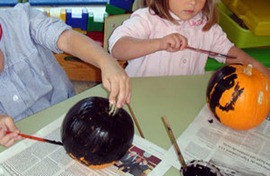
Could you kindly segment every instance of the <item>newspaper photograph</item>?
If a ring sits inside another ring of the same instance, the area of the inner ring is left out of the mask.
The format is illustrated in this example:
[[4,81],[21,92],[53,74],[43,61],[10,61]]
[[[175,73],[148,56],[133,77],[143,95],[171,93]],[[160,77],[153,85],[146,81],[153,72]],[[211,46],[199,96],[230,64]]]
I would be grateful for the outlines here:
[[[0,176],[74,176],[150,176],[162,176],[171,166],[171,165],[162,161],[166,151],[150,142],[136,135],[134,135],[133,145],[132,146],[124,157],[113,165],[103,169],[92,169],[71,158],[65,151],[64,147],[57,145],[53,145],[49,143],[39,142],[28,139],[24,139],[1,153],[0,154]],[[43,137],[48,139],[52,139],[56,141],[61,141],[60,127],[64,116],[63,116],[53,122],[36,133],[35,136]]]
[[[222,175],[227,176],[270,176],[270,121],[269,117],[258,127],[248,130],[234,130],[221,124],[211,113],[207,105],[205,105],[194,120],[177,140],[177,142],[181,149],[186,162],[193,160],[203,160],[212,163],[221,170]],[[173,148],[170,147],[168,157],[173,159],[174,157],[172,165],[179,169],[180,165]]]

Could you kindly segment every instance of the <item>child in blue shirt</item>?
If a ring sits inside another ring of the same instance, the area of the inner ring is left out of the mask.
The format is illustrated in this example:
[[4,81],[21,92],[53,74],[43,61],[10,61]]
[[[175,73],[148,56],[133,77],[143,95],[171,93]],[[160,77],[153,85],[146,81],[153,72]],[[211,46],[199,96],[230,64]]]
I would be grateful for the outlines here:
[[[121,107],[130,101],[130,84],[128,76],[115,59],[104,51],[100,46],[96,45],[94,41],[84,35],[74,31],[60,19],[50,18],[40,11],[31,7],[28,3],[17,5],[13,8],[0,11],[0,98],[0,144],[7,146],[11,145],[20,138],[17,134],[19,131],[13,122],[20,120],[52,105],[60,102],[74,95],[74,90],[70,81],[63,70],[58,63],[53,54],[56,53],[66,52],[96,66],[102,70],[102,81],[104,86],[110,93],[109,97],[110,103],[117,103],[117,107]],[[7,130],[15,132],[8,135],[4,134]]]

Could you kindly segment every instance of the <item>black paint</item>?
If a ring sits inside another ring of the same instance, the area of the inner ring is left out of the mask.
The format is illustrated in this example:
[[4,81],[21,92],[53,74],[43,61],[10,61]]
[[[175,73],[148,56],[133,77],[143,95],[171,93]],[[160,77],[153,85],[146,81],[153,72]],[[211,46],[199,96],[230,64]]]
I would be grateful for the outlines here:
[[133,122],[129,114],[123,109],[119,109],[114,116],[109,115],[109,103],[108,99],[100,97],[90,97],[84,99],[80,101],[71,108],[67,114],[63,122],[62,127],[62,140],[65,149],[68,153],[73,155],[77,159],[84,158],[83,163],[87,165],[100,165],[110,163],[118,160],[122,158],[132,144],[134,133],[134,127]]
[[180,171],[181,172],[183,176],[222,176],[218,168],[213,165],[213,164],[206,162],[198,160],[194,160],[190,162],[185,169],[185,171],[182,167]]
[[[223,111],[230,112],[228,111],[233,111],[234,109],[235,104],[242,93],[243,93],[244,89],[240,87],[239,82],[236,81],[237,78],[236,69],[233,65],[240,65],[238,64],[234,64],[230,65],[227,65],[222,67],[215,72],[210,79],[208,84],[207,91],[207,100],[209,104],[211,110],[216,118],[220,121],[220,120],[215,111],[217,107]],[[233,92],[231,101],[229,102],[225,105],[220,105],[219,101],[223,93],[230,89],[234,89],[234,92]]]

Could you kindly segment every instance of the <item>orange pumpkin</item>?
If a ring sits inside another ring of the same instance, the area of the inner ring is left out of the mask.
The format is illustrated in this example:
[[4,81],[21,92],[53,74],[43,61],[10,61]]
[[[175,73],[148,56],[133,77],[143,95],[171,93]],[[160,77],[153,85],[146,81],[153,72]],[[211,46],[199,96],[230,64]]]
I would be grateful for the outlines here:
[[209,81],[207,89],[207,103],[213,114],[221,123],[234,129],[245,130],[253,128],[261,124],[268,115],[270,111],[270,82],[268,78],[263,74],[254,68],[250,65],[233,64],[222,67],[214,73]]

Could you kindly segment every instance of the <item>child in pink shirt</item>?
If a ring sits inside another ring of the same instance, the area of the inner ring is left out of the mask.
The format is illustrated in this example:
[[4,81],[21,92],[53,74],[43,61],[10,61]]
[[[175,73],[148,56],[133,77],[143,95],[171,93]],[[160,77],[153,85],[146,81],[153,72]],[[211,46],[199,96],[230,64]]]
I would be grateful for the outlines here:
[[186,48],[188,46],[225,54],[236,56],[236,59],[217,57],[213,58],[219,62],[228,64],[233,63],[251,64],[270,77],[270,71],[260,63],[235,46],[227,37],[221,28],[217,23],[217,12],[214,0],[145,0],[146,7],[135,11],[128,20],[127,20],[113,32],[109,40],[109,50],[114,57],[120,60],[127,60],[129,65],[125,68],[129,76],[133,77],[156,76],[199,74],[204,74],[208,55],[193,51]]

